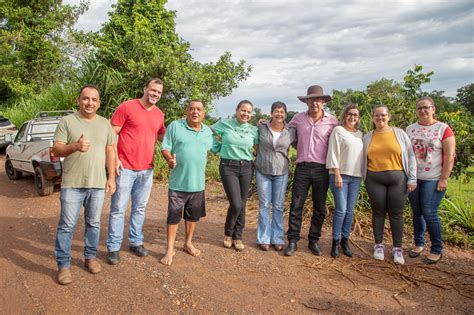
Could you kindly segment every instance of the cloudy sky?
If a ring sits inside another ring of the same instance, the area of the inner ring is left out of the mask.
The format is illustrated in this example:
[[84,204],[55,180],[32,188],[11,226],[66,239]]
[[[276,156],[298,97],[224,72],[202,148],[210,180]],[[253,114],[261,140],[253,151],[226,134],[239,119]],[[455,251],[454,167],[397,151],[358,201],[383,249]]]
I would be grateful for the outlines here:
[[[402,81],[406,71],[421,63],[425,71],[435,71],[431,83],[424,86],[424,90],[443,90],[447,96],[455,96],[457,89],[474,81],[474,3],[469,0],[432,1],[399,0],[318,1],[306,0],[233,0],[169,0],[165,7],[177,11],[177,32],[182,38],[191,43],[193,57],[200,62],[215,61],[225,51],[230,51],[236,61],[243,59],[254,68],[250,77],[229,96],[216,101],[216,116],[226,116],[233,113],[236,103],[242,99],[248,99],[268,113],[272,101],[283,100],[291,110],[302,111],[306,107],[295,96],[305,95],[308,85],[320,84],[329,95],[332,90],[363,89],[370,83],[383,77]],[[79,29],[98,30],[101,24],[107,20],[107,14],[115,0],[92,0],[89,11],[79,20]],[[75,4],[80,0],[68,0],[63,2]]]

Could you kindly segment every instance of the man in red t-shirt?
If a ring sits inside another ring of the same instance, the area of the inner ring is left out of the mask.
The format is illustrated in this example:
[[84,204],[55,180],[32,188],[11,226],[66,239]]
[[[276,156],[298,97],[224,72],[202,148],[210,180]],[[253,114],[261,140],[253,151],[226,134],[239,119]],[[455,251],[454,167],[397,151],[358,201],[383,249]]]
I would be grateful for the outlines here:
[[124,215],[131,196],[131,209],[129,227],[129,250],[141,257],[148,255],[148,251],[144,248],[143,243],[144,238],[142,229],[145,217],[145,211],[153,181],[153,159],[157,140],[162,141],[165,133],[164,114],[156,105],[163,93],[163,82],[157,78],[152,78],[145,84],[142,98],[126,101],[117,108],[111,119],[113,129],[118,136],[117,148],[116,191],[112,198],[111,203],[108,231],[108,239],[106,243],[108,252],[107,262],[113,266],[120,262],[119,252],[123,238],[124,222]]

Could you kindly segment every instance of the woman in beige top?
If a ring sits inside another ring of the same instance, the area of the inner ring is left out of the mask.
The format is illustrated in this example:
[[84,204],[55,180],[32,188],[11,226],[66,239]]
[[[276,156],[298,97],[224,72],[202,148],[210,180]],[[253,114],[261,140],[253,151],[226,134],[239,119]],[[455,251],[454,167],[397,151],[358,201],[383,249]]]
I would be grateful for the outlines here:
[[352,253],[349,246],[349,238],[352,226],[355,204],[358,198],[360,188],[361,176],[362,151],[363,147],[362,138],[362,133],[358,129],[360,112],[354,103],[346,106],[341,116],[340,125],[334,128],[330,137],[326,162],[326,166],[329,170],[330,176],[330,187],[334,197],[335,205],[332,228],[333,239],[332,243],[331,256],[334,258],[339,257],[339,244],[346,256],[352,257]]

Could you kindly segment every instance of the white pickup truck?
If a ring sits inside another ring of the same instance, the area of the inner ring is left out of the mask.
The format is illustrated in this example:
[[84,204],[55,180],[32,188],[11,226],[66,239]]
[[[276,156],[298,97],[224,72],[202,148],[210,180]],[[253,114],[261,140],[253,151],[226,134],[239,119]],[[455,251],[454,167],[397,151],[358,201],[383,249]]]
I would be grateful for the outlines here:
[[7,175],[10,180],[15,180],[20,178],[23,173],[33,174],[34,176],[36,190],[40,196],[44,196],[52,194],[55,184],[60,184],[62,170],[61,159],[56,157],[52,153],[53,137],[58,124],[62,116],[74,113],[73,111],[44,111],[38,113],[34,118],[24,123],[19,130],[11,144],[7,147],[6,152],[5,170]]

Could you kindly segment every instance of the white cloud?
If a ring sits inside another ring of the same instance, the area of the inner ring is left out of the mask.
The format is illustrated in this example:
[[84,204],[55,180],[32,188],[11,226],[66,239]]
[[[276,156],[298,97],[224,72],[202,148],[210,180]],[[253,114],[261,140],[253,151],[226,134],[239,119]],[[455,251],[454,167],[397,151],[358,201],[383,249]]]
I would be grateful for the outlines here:
[[[79,28],[80,28],[86,31],[98,31],[103,23],[107,21],[108,17],[108,13],[111,9],[111,5],[116,3],[116,0],[89,0],[89,8],[87,12],[79,18],[78,22]],[[63,4],[68,5],[78,5],[80,2],[80,0],[63,0]]]
[[[267,0],[263,1],[249,0],[189,0],[185,1],[171,0],[165,6],[177,12],[176,30],[179,35],[191,44],[193,57],[202,62],[215,61],[226,50],[231,51],[235,60],[245,59],[253,68],[250,78],[236,89],[231,96],[216,101],[218,115],[231,115],[239,99],[249,99],[266,112],[274,100],[283,100],[291,110],[304,110],[304,104],[299,102],[295,96],[305,94],[307,86],[320,83],[329,94],[333,89],[363,89],[370,83],[383,77],[400,81],[408,69],[412,69],[415,63],[423,65],[425,70],[435,72],[429,85],[423,86],[427,90],[445,90],[447,95],[454,96],[457,88],[474,81],[474,28],[474,6],[471,1],[435,1],[431,0],[415,1],[355,1]],[[98,29],[99,25],[107,19],[106,11],[114,1],[93,1],[90,12],[79,21],[87,29]],[[68,0],[70,4],[78,0]]]

